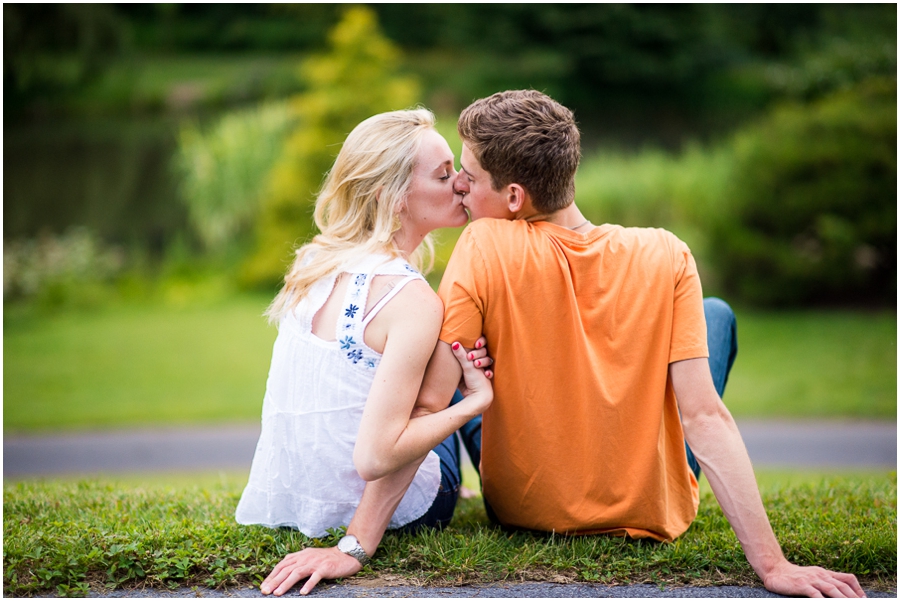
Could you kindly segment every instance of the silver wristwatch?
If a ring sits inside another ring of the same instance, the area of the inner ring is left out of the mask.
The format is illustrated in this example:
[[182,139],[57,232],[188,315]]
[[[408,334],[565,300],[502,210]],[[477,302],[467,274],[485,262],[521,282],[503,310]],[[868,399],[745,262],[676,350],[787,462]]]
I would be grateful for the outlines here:
[[353,557],[358,560],[363,567],[370,562],[370,559],[356,537],[352,535],[346,535],[340,539],[337,545],[338,550]]

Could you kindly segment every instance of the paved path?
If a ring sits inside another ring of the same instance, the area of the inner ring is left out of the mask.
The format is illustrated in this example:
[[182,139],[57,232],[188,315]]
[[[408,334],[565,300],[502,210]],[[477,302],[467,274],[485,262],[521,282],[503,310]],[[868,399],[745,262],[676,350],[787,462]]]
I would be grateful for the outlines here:
[[[373,586],[353,584],[319,584],[310,597],[335,598],[500,598],[783,598],[760,587],[662,587],[651,585],[610,586],[586,584],[555,584],[543,582],[527,582],[523,583],[497,583],[485,585],[470,585],[455,587]],[[215,590],[199,587],[177,589],[173,591],[162,589],[99,591],[92,593],[90,597],[219,598],[263,598],[256,587]],[[896,592],[887,593],[866,591],[868,597],[896,598]],[[299,586],[286,593],[283,597],[299,597]]]
[[[11,435],[3,437],[3,478],[64,474],[218,470],[249,470],[259,432],[259,424],[243,425],[178,427],[152,429],[105,431],[44,435]],[[897,469],[897,423],[870,421],[814,421],[800,422],[743,420],[738,423],[754,465],[763,468],[801,468],[805,469],[866,468]]]

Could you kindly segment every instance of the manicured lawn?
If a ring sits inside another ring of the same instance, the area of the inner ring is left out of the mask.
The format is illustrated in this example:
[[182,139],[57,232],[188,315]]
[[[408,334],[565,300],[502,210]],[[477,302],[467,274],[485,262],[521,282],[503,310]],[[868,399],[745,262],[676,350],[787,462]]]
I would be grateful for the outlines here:
[[737,309],[739,352],[723,398],[735,417],[835,418],[840,417],[871,418],[896,420],[897,411],[897,313],[809,312],[748,312]]
[[[311,544],[334,544],[335,540],[312,541],[295,532],[236,525],[232,515],[245,480],[238,474],[210,474],[190,477],[131,477],[118,479],[30,481],[4,484],[4,595],[19,596],[54,593],[71,596],[87,593],[88,588],[203,585],[216,587],[257,584],[286,553]],[[707,488],[703,490],[699,514],[691,528],[672,545],[601,536],[571,537],[505,532],[489,524],[479,499],[462,501],[452,524],[441,532],[387,536],[373,563],[360,576],[390,575],[432,585],[513,580],[583,581],[613,584],[638,583],[761,585],[745,559],[734,534]],[[897,545],[896,473],[875,472],[864,474],[764,474],[759,478],[767,510],[788,559],[857,574],[865,587],[888,591],[896,586]]]
[[[163,305],[129,305],[89,312],[71,311],[39,317],[7,311],[4,320],[4,432],[226,421],[258,420],[276,328],[268,326],[261,314],[269,299],[261,296],[235,296],[216,302],[179,308]],[[836,418],[840,417],[896,419],[896,314],[851,312],[757,313],[738,311],[739,353],[724,399],[736,417]]]
[[4,319],[4,431],[83,428],[259,419],[273,341],[278,332],[261,317],[269,299],[250,296],[233,298],[219,303],[182,309],[162,306],[127,306],[91,313],[72,312],[40,318]]

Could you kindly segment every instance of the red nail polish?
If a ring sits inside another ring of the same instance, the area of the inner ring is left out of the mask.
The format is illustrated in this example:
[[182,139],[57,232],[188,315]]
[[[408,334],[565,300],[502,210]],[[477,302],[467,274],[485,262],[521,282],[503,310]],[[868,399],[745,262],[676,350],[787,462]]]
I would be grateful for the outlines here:
[[458,350],[460,345],[458,344],[460,343],[457,342],[453,343],[452,348],[454,350]]
[[481,363],[480,359],[479,361],[476,361],[475,364],[476,367],[480,367]]

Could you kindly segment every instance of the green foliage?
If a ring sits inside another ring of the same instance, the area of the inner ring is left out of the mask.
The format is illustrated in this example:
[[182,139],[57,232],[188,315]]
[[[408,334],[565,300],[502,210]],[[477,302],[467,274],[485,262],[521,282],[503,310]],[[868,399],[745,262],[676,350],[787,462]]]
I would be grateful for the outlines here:
[[715,210],[732,170],[732,157],[727,148],[719,147],[712,149],[691,145],[677,156],[652,147],[634,154],[601,150],[585,157],[576,178],[576,199],[583,213],[595,223],[614,223],[630,227],[659,227],[671,230],[688,244],[697,259],[706,286],[715,281],[715,274],[706,270],[708,249],[707,234],[703,228],[706,213]]
[[307,50],[324,44],[326,33],[337,19],[338,6],[327,4],[181,4],[135,4],[119,5],[119,10],[133,22],[135,47],[152,51],[162,50],[168,53],[203,52],[235,52]]
[[609,222],[632,226],[654,226],[672,230],[692,247],[707,289],[734,301],[759,306],[779,306],[828,304],[893,305],[896,295],[896,79],[873,78],[807,104],[787,103],[756,123],[746,126],[724,142],[709,146],[689,145],[678,155],[650,148],[631,155],[603,150],[585,156],[576,181],[578,205],[596,223]]
[[93,304],[99,296],[103,296],[103,285],[111,281],[122,272],[125,261],[124,254],[120,248],[103,244],[91,231],[85,228],[72,228],[59,237],[47,234],[36,239],[24,239],[4,240],[3,259],[3,302],[22,299],[36,300],[39,304],[49,308],[56,308],[68,304]]
[[291,114],[284,102],[226,114],[208,131],[202,131],[197,124],[186,124],[180,132],[176,165],[182,176],[182,196],[186,203],[191,223],[208,249],[220,250],[251,225],[259,212],[261,192],[267,176],[280,153],[282,144],[291,124]]
[[[284,555],[306,546],[334,545],[338,535],[315,541],[291,530],[238,525],[232,517],[244,480],[185,485],[155,482],[130,483],[106,480],[67,482],[23,482],[4,485],[4,596],[45,595],[50,592],[71,596],[141,586],[161,588],[200,585],[216,588],[258,584]],[[671,545],[606,536],[565,537],[522,532],[508,533],[488,524],[480,499],[462,500],[451,525],[440,531],[427,530],[415,535],[387,534],[371,565],[364,569],[360,576],[390,575],[435,585],[480,582],[530,580],[572,581],[618,584],[646,582],[689,585],[760,585],[711,493],[702,494],[698,516],[691,528]],[[789,560],[857,574],[865,587],[886,590],[896,586],[896,473],[883,475],[812,478],[803,483],[762,485],[762,495],[775,531]]]
[[709,224],[713,259],[728,293],[747,302],[765,305],[788,305],[849,302],[894,304],[896,297],[896,224],[897,220],[896,121],[896,79],[873,79],[809,105],[785,105],[758,124],[744,128],[735,137],[733,177],[723,194],[721,210]]
[[303,64],[302,72],[309,89],[293,99],[291,105],[298,118],[298,126],[286,141],[283,154],[275,166],[266,190],[263,207],[257,230],[257,250],[245,266],[242,276],[245,283],[254,286],[276,282],[283,276],[291,245],[310,236],[313,227],[311,217],[315,194],[332,163],[344,138],[360,121],[376,113],[410,107],[417,99],[418,85],[414,79],[401,75],[399,71],[400,52],[380,31],[375,15],[370,9],[360,6],[347,9],[329,37],[330,52],[309,59]]
[[821,97],[838,90],[847,88],[874,76],[891,77],[897,74],[897,54],[896,39],[897,11],[885,5],[833,5],[818,6],[821,21],[818,27],[794,40],[795,54],[757,68],[762,74],[766,86],[779,96],[809,100]]
[[47,4],[42,6],[23,4],[5,4],[3,8],[4,48],[4,101],[26,102],[44,94],[71,90],[96,76],[110,60],[126,48],[129,35],[128,23],[108,4]]

